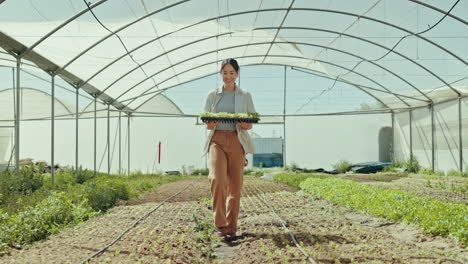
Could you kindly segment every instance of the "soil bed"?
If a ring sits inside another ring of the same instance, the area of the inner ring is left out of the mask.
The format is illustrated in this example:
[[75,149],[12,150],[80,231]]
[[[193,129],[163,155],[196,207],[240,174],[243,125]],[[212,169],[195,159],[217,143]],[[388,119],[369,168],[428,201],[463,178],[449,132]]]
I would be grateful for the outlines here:
[[265,204],[261,194],[264,193],[267,200],[287,223],[288,227],[308,253],[319,263],[468,263],[467,251],[454,241],[446,238],[429,236],[421,233],[419,229],[409,226],[388,222],[380,218],[355,213],[345,208],[335,206],[323,200],[318,200],[288,186],[251,177],[245,177],[239,222],[239,239],[229,243],[222,242],[211,236],[202,237],[202,233],[194,231],[194,215],[199,218],[197,226],[212,222],[211,212],[206,205],[210,199],[208,179],[187,179],[161,186],[154,192],[139,200],[112,208],[107,214],[94,218],[87,222],[53,236],[26,249],[13,251],[10,255],[0,258],[0,263],[78,263],[110,242],[138,218],[189,183],[193,182],[189,189],[173,200],[161,207],[133,229],[103,254],[93,259],[90,263],[303,263],[308,263],[282,228],[280,223]]

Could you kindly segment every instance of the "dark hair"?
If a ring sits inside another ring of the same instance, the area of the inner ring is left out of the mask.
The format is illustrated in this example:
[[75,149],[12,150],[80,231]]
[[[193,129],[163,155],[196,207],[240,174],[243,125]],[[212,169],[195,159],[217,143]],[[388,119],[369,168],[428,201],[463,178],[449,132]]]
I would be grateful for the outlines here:
[[223,69],[226,65],[231,64],[229,65],[233,66],[234,70],[238,73],[239,71],[239,67],[238,63],[235,59],[231,58],[229,58],[224,60],[223,59],[220,71],[221,73]]

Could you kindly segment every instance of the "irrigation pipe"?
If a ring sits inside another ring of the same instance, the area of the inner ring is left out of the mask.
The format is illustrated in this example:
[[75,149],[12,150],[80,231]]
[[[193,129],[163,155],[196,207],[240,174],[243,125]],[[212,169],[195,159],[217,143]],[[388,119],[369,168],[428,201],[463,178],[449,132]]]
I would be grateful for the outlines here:
[[263,200],[267,206],[271,209],[273,213],[279,220],[284,229],[286,230],[295,244],[295,245],[303,254],[308,259],[310,263],[315,264],[317,263],[313,260],[313,259],[299,244],[295,238],[294,234],[286,227],[286,223],[276,212],[274,208],[270,205],[266,199],[265,194],[266,193],[262,192],[262,196]]
[[104,247],[94,253],[88,257],[84,260],[80,262],[80,264],[84,264],[89,262],[92,258],[97,256],[102,253],[117,242],[119,240],[128,232],[138,224],[159,208],[166,202],[184,191],[191,185],[193,185],[194,181],[192,181],[179,191],[171,196],[167,198],[152,209],[147,213],[138,219],[129,227],[124,231],[115,239],[110,243]]

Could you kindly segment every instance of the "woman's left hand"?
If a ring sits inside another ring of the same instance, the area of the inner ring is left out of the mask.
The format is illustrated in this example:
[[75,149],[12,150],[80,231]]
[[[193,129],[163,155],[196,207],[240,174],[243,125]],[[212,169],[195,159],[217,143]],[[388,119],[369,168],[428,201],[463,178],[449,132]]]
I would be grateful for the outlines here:
[[243,129],[246,130],[248,130],[252,128],[252,123],[242,122],[237,122],[237,125]]

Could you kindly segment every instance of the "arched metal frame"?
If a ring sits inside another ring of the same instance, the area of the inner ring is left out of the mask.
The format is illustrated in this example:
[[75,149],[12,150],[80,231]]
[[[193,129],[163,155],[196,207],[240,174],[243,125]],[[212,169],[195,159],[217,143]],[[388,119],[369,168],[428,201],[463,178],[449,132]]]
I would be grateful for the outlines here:
[[[262,42],[258,43],[254,43],[238,45],[233,46],[204,53],[197,55],[181,61],[172,65],[171,67],[181,64],[187,61],[203,56],[222,50],[237,48],[246,46],[263,45],[269,44],[269,42]],[[412,87],[419,92],[428,99],[426,102],[430,103],[433,101],[429,98],[412,84],[407,81],[393,72],[378,64],[371,62],[370,63],[388,72],[398,78]],[[126,90],[127,92],[136,87],[148,79],[164,71],[169,69],[170,67],[167,67],[163,69],[147,77],[147,78]],[[354,54],[342,51],[337,49],[329,48],[330,49],[339,52],[361,59],[363,58]],[[295,44],[311,46],[319,47],[323,47],[325,46],[306,43],[302,43],[296,42]],[[145,93],[161,84],[161,81],[160,83],[143,92],[140,96],[144,95]],[[318,60],[314,60],[323,63],[330,64],[336,66],[336,64],[331,63],[324,61]],[[291,44],[288,42],[277,42],[277,44]],[[300,57],[295,57],[301,59],[309,60],[308,58]],[[358,74],[354,69],[352,72]],[[127,108],[131,102],[126,104]],[[193,69],[198,68],[197,66]],[[382,87],[384,86],[378,85]],[[116,98],[119,99],[119,97]]]
[[[220,16],[199,22],[180,29],[165,35],[166,36],[182,30],[189,27],[195,26],[202,23],[213,20],[218,20],[222,18],[251,13],[256,13],[274,11],[286,11],[286,14],[277,30],[276,34],[273,41],[269,42],[270,46],[266,54],[250,56],[245,57],[257,57],[264,56],[263,63],[268,56],[273,44],[284,44],[289,43],[315,46],[330,49],[353,56],[354,55],[341,50],[313,44],[309,43],[285,42],[277,42],[276,39],[281,29],[288,29],[282,27],[283,24],[287,16],[290,11],[308,11],[325,12],[338,14],[357,17],[360,19],[365,19],[391,27],[395,28],[423,40],[440,49],[465,65],[468,65],[466,61],[442,46],[428,39],[406,29],[390,23],[370,17],[360,15],[348,12],[336,10],[332,10],[312,8],[293,8],[294,0],[293,0],[288,8],[281,8],[265,9],[235,13]],[[16,67],[17,68],[16,75],[17,80],[16,85],[16,98],[17,102],[15,106],[15,149],[16,168],[17,176],[19,173],[19,150],[20,148],[19,141],[20,123],[19,125],[20,115],[20,73],[21,69],[20,65],[23,60],[27,60],[31,57],[38,57],[36,54],[29,56],[33,49],[49,37],[69,23],[85,13],[107,1],[108,0],[102,0],[92,5],[66,21],[41,38],[41,39],[28,48],[21,45],[15,41],[9,43],[10,39],[5,34],[0,34],[0,36],[3,40],[7,39],[6,47],[8,47],[7,51],[15,57]],[[54,87],[55,83],[54,78],[57,74],[61,72],[74,61],[71,61],[63,67],[58,67],[44,58],[39,56],[41,58],[34,58],[41,62],[45,62],[46,68],[43,64],[39,67],[51,74],[52,80],[52,113],[52,121],[54,118],[54,104],[55,100],[54,93]],[[461,106],[461,94],[449,84],[441,78],[423,66],[416,63],[416,64],[444,83],[453,91],[458,95],[459,129],[460,167],[460,171],[462,171],[463,154],[462,151],[462,145]],[[101,92],[90,94],[94,97],[103,96],[105,102],[109,103],[112,99],[113,106],[120,109],[125,109],[118,103],[116,103],[117,99],[113,99]],[[191,0],[184,0],[162,8],[146,15],[138,19],[135,23],[156,13],[174,6],[190,1]],[[441,13],[445,15],[445,11],[442,10],[422,2],[415,0],[409,0],[409,1]],[[433,105],[429,97],[407,81],[396,74],[394,75],[415,89],[428,99],[429,99],[429,104]],[[84,86],[89,80],[84,83],[71,83],[76,89],[76,99],[78,102],[78,89]],[[464,20],[451,14],[448,14],[449,17],[467,25],[468,23]],[[78,55],[75,59],[81,56],[91,49],[98,45],[96,43],[88,49]],[[142,96],[149,95],[152,88],[139,95]],[[258,43],[250,44],[250,43],[245,46],[269,44],[267,43]],[[163,81],[164,82],[188,71],[185,71]],[[118,32],[114,32],[99,42],[101,42]],[[370,63],[371,62],[356,55],[354,56]],[[128,113],[128,126],[130,126],[130,113]],[[353,37],[358,39],[365,40],[356,36],[349,35],[349,37]],[[97,90],[93,87],[89,87],[88,94],[90,90]],[[364,91],[363,86],[355,86]],[[76,109],[76,117],[78,120],[78,109]],[[344,78],[337,78],[337,80],[345,81]],[[332,65],[332,63],[323,61],[321,62]],[[130,172],[130,161],[129,159],[128,169]],[[299,59],[309,59],[302,57],[296,57]],[[167,55],[169,52],[165,52],[161,55]],[[414,63],[410,58],[404,58]],[[410,123],[410,138],[412,135]],[[327,31],[324,29],[314,29],[316,30]],[[383,69],[384,68],[376,64],[374,65]],[[397,96],[397,94],[391,92],[389,93]],[[53,134],[53,122],[52,124],[52,136]],[[157,40],[163,38],[161,37],[154,39]],[[358,74],[355,70],[351,72]],[[415,100],[421,100],[416,98],[411,98]],[[411,120],[411,109],[410,111],[410,122]],[[132,26],[129,23],[126,27]],[[385,48],[380,45],[376,45],[382,48]],[[272,55],[275,57],[280,57],[277,55]],[[292,56],[282,56],[285,57],[294,57]],[[343,66],[335,65],[337,67],[341,67]],[[53,148],[53,139],[52,141],[52,150]],[[130,153],[130,144],[128,149]],[[199,55],[196,57],[203,56],[204,55]],[[188,60],[195,58],[194,56]],[[131,136],[129,132],[127,136]],[[434,144],[432,147],[434,152]],[[78,147],[76,150],[78,155]],[[131,158],[129,154],[127,158]],[[378,97],[372,96],[376,99]],[[100,70],[96,75],[100,73]],[[64,106],[66,110],[68,108]],[[78,124],[76,128],[78,130]],[[78,133],[77,135],[77,141],[78,139]],[[412,146],[410,148],[412,152]],[[54,159],[52,155],[52,161]],[[340,33],[342,35],[346,34]],[[367,41],[369,43],[373,42]]]
[[[272,11],[309,11],[326,12],[351,16],[369,20],[395,28],[417,37],[441,49],[466,65],[468,65],[465,61],[442,46],[429,40],[406,29],[390,23],[370,17],[358,15],[353,13],[336,10],[332,10],[312,8],[293,8],[292,5],[294,1],[292,1],[290,8],[284,8],[262,9],[228,14],[204,20],[193,24],[188,27],[190,27],[209,21],[239,15],[251,13],[256,13]],[[84,54],[90,49],[96,46],[102,41],[124,29],[150,16],[174,6],[187,2],[188,0],[180,1],[152,12],[128,24],[89,47],[86,51],[82,52],[78,57]],[[28,52],[38,45],[38,44],[76,18],[89,11],[87,8],[75,16],[63,23],[41,39],[28,49]],[[417,4],[444,14],[443,11],[427,4],[422,3],[418,1],[411,1]],[[449,17],[450,17],[466,24],[464,20],[449,13]],[[92,9],[108,0],[102,0],[89,7]],[[60,69],[63,69],[74,61],[77,57],[76,57]],[[187,28],[185,27],[176,31],[168,33],[171,34]],[[168,35],[167,34],[157,39],[159,39]],[[278,30],[282,30],[280,26]]]
[[[251,46],[258,45],[265,45],[271,42],[263,42],[261,43],[251,43],[240,45],[233,46],[221,49],[218,49],[194,56],[187,59],[171,65],[171,67],[181,64],[186,61],[223,50],[234,48]],[[384,67],[377,64],[373,62],[368,62],[386,71],[395,76],[409,85],[425,97],[430,101],[432,100],[413,85],[395,73],[388,70]],[[156,73],[149,76],[131,87],[117,97],[116,96],[116,101],[117,100],[128,92],[147,80],[166,70],[171,69],[168,67],[162,70],[161,70]],[[123,75],[118,78],[104,89],[104,92],[120,80],[127,76],[131,73],[140,67],[135,67]],[[199,42],[211,38],[217,37],[216,35],[211,37],[207,38],[188,43],[180,47],[178,47],[166,52],[166,54]],[[326,47],[309,43],[305,43],[295,42],[294,43],[288,42],[275,42],[275,44],[295,44],[320,47]],[[365,60],[365,59],[361,57],[354,54],[350,53],[337,49],[331,48],[327,48],[332,50]],[[144,62],[141,66],[142,66],[156,59],[165,55],[165,54],[160,54]],[[302,59],[310,59],[304,57]]]
[[[410,97],[405,95],[395,93],[390,91],[386,88],[365,75],[355,72],[358,75],[372,82],[385,89],[386,90],[381,90],[374,88],[369,87],[360,85],[361,88],[366,88],[370,90],[378,91],[379,92],[391,94],[395,96],[401,100],[402,99],[398,97],[405,97],[414,100],[422,101],[427,103],[428,101],[417,98]],[[135,112],[136,111],[147,102],[160,93],[169,89],[177,86],[182,84],[178,84],[173,86],[162,89],[155,91],[155,93],[159,93],[148,99],[144,102],[135,108]],[[180,73],[179,75],[196,69],[202,67],[219,62],[221,61],[219,59],[218,61],[214,61],[203,64]],[[146,93],[126,100],[122,100],[121,102],[132,101],[143,96],[150,95],[152,92],[147,91]],[[317,60],[318,62],[327,64],[347,70],[351,70],[343,66],[328,62]],[[284,55],[270,55],[270,57],[281,57],[286,58],[305,59],[301,57]],[[238,58],[246,58],[261,57],[264,55],[251,55],[249,56],[242,56]],[[157,85],[159,85],[175,77],[176,76],[172,76],[162,81]],[[299,66],[293,65],[285,65],[288,66],[300,68]],[[250,64],[253,65],[266,65],[264,64]],[[205,77],[210,75],[214,73],[214,72],[204,76]],[[410,106],[404,101],[402,101],[408,106]],[[284,64],[280,65],[274,64],[280,66],[284,66]],[[303,68],[306,70],[311,70],[309,69]],[[272,63],[267,65],[273,65]]]
[[[131,53],[157,40],[159,40],[176,32],[210,21],[230,16],[240,15],[255,12],[262,12],[273,11],[270,9],[265,10],[251,11],[234,13],[204,20],[201,22],[195,23],[151,40],[144,43],[130,51]],[[387,52],[391,50],[380,44],[352,35],[324,29],[288,27],[282,28],[281,27],[275,28],[258,28],[261,29],[298,29],[317,30],[332,33],[339,34],[358,39],[387,50]],[[415,64],[445,84],[459,96],[459,92],[454,89],[451,85],[428,69],[411,59],[395,51],[390,51],[396,54]],[[218,37],[224,35],[230,34],[233,32],[228,32],[222,34],[209,37],[186,44],[161,54],[153,58],[154,59],[164,56],[173,51],[210,38]],[[394,27],[411,34],[424,39],[428,42],[440,48],[440,45],[434,43],[412,32],[402,28],[383,21],[364,17],[370,20]],[[127,55],[128,54],[124,54],[98,71],[85,81],[84,84],[91,80],[107,68]],[[129,74],[150,61],[150,60],[134,68],[125,74],[121,76],[103,90],[105,91]],[[95,47],[104,40],[111,36],[112,34],[97,42],[87,49],[88,50]],[[330,12],[358,16],[355,14],[338,11],[327,10]],[[126,28],[131,24],[135,24],[133,22],[115,31],[116,33]],[[421,94],[430,100],[426,95],[419,90]],[[315,9],[304,9],[310,11],[318,11]],[[124,94],[122,94],[114,100],[117,100]],[[160,11],[156,11],[149,14],[150,15]],[[76,60],[78,56],[72,59],[72,61]],[[302,9],[293,9],[291,10],[304,10]],[[289,42],[292,43],[299,44],[295,42]],[[280,43],[279,41],[274,43]],[[154,75],[150,76],[154,78]]]

